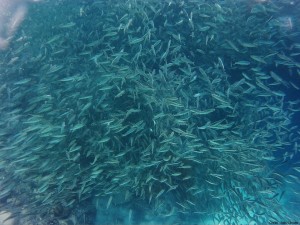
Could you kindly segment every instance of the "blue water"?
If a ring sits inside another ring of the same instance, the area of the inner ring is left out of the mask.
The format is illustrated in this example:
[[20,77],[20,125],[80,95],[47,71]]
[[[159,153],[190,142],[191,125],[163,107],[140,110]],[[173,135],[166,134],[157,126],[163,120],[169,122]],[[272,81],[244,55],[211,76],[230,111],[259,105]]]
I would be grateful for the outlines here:
[[[287,0],[245,1],[224,0],[146,1],[47,0],[36,3],[23,2],[22,17],[6,48],[0,51],[0,117],[0,176],[0,211],[16,212],[16,224],[71,224],[82,225],[121,224],[232,224],[300,223],[300,176],[294,168],[299,167],[300,133],[299,127],[300,111],[300,2]],[[285,95],[280,105],[278,96],[260,97],[269,91],[245,93],[244,84],[234,88],[234,83],[242,79],[245,72],[254,82],[244,79],[258,88],[254,71],[259,69],[260,73],[267,75],[274,71],[284,81],[279,85],[262,75],[262,83],[269,89]],[[269,132],[270,147],[275,143],[284,143],[280,147],[272,149],[274,160],[263,160],[250,150],[257,143],[260,153],[271,149],[262,149],[261,130]],[[225,118],[221,123],[236,124],[244,128],[212,129],[205,134],[205,127]],[[196,153],[198,162],[189,162],[190,149],[210,148],[211,154]],[[207,110],[216,105],[213,113],[198,117],[185,113],[187,109]],[[263,168],[260,173],[247,171],[250,167],[237,168],[233,163],[260,164]],[[255,109],[276,108],[280,106],[280,112],[274,110],[273,115],[265,114],[267,121],[257,122],[257,118],[264,119]],[[226,154],[209,141],[217,142],[228,151],[236,147],[242,155]],[[290,62],[279,57],[269,60],[272,54],[290,57],[296,65],[290,66],[280,64],[275,61]],[[239,41],[251,43],[268,40],[274,44],[266,43],[254,48],[242,47]],[[238,112],[234,115],[222,102],[227,97]],[[274,128],[272,120],[283,115],[292,123],[282,125],[282,118]],[[164,163],[169,161],[177,167],[150,165],[160,160]],[[249,61],[252,68],[235,66],[235,62]],[[242,26],[248,18],[253,33]],[[245,173],[241,177],[229,175],[234,170]],[[208,86],[204,73],[208,74],[213,82]],[[238,142],[238,136],[245,140],[250,136],[252,141]],[[188,172],[183,172],[182,166],[193,166]],[[270,203],[278,204],[278,216]],[[195,183],[189,182],[189,176],[196,176]],[[255,60],[255,56],[264,56],[270,54],[267,58]],[[119,128],[117,123],[121,118],[124,129]],[[210,181],[207,174],[218,174]],[[147,30],[153,28],[153,34],[147,36]],[[203,145],[199,148],[189,147],[199,143]],[[229,98],[231,91],[240,94]],[[186,116],[190,116],[188,120],[189,127],[185,125]],[[28,217],[21,208],[28,208]],[[6,36],[2,26],[0,35]],[[219,166],[231,168],[229,172]],[[243,144],[249,144],[250,148],[244,148]],[[169,153],[157,153],[158,149]],[[295,102],[291,109],[289,101]],[[223,21],[224,25],[220,26],[218,20]],[[258,124],[252,126],[248,120]],[[200,191],[201,195],[191,194]],[[254,102],[258,105],[249,107]]]

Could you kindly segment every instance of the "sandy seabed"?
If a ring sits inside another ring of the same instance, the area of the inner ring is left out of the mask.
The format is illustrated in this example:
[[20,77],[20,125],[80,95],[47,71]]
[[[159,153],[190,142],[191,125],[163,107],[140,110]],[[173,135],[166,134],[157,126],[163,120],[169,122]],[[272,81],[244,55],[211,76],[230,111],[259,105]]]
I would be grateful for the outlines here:
[[10,212],[2,211],[0,213],[0,224],[3,225],[14,225],[14,221],[13,219],[5,220],[12,215],[11,214]]

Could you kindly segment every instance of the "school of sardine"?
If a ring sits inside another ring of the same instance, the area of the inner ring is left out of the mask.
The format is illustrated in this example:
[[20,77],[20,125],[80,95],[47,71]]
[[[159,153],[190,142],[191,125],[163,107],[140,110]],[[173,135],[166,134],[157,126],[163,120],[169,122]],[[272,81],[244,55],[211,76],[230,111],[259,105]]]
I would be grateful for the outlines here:
[[[282,188],[289,183],[299,184],[300,165],[296,162],[290,166],[294,169],[287,173],[278,172],[277,168],[293,159],[300,149],[300,129],[292,124],[293,116],[300,111],[300,99],[286,101],[286,89],[299,91],[300,87],[288,75],[269,68],[283,68],[292,73],[296,80],[300,78],[300,44],[289,41],[300,36],[300,31],[283,28],[278,17],[280,6],[277,2],[184,0],[98,0],[86,5],[59,4],[51,7],[47,3],[33,6],[31,14],[8,51],[0,54],[0,209],[13,212],[12,217],[30,217],[38,215],[42,218],[61,217],[54,209],[61,207],[69,211],[96,198],[107,199],[101,207],[106,210],[115,205],[136,201],[147,202],[149,213],[161,218],[168,218],[180,213],[182,218],[197,217],[201,220],[208,217],[218,224],[238,224],[242,218],[249,223],[265,224],[271,221],[299,221],[300,216],[284,209],[281,200],[285,193]],[[127,217],[132,224],[136,223],[133,208]],[[292,198],[288,204],[300,208],[300,202]],[[289,190],[300,197],[299,190]],[[277,154],[285,149],[283,156]]]

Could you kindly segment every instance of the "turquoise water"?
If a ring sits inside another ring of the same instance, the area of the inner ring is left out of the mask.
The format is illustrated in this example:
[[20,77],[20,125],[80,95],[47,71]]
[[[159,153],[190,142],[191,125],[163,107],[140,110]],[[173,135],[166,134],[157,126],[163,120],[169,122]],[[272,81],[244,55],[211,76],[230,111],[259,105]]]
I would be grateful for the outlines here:
[[297,12],[300,6],[298,1],[282,1],[228,0],[218,1],[192,0],[180,1],[142,0],[76,1],[66,0],[46,1],[36,2],[28,1],[10,2],[0,5],[0,178],[0,210],[3,215],[12,215],[4,223],[13,222],[17,224],[76,224],[81,225],[124,224],[300,224],[299,201],[300,97],[300,19]]

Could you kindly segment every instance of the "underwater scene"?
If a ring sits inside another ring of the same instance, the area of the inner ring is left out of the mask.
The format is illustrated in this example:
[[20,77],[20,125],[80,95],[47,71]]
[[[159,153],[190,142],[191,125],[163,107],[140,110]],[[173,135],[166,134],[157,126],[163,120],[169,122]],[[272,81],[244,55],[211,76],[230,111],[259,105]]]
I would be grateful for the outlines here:
[[0,0],[0,225],[210,225],[300,224],[300,0],[282,0]]

